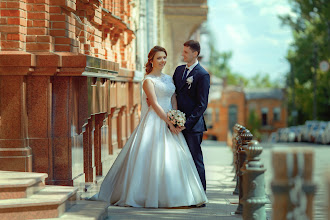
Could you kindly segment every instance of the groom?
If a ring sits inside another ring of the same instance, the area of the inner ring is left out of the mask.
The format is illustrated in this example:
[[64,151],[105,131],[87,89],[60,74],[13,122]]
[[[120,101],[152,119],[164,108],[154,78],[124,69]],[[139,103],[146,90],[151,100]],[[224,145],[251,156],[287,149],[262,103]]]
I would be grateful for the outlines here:
[[201,144],[204,130],[206,132],[206,127],[203,115],[207,107],[210,84],[210,76],[206,70],[200,65],[197,59],[200,53],[200,45],[198,41],[190,40],[186,42],[185,41],[182,55],[184,60],[188,64],[177,67],[174,73],[173,78],[176,89],[178,109],[186,114],[186,122],[184,126],[181,130],[186,140],[205,191],[206,189],[206,185],[205,170],[203,160],[203,156],[201,148]]

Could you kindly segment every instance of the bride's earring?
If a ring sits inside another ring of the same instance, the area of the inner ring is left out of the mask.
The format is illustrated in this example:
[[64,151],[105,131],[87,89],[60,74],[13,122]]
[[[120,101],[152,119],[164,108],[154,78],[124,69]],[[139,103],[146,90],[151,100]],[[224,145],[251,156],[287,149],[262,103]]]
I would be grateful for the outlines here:
[[151,63],[152,68],[153,67],[153,63]]

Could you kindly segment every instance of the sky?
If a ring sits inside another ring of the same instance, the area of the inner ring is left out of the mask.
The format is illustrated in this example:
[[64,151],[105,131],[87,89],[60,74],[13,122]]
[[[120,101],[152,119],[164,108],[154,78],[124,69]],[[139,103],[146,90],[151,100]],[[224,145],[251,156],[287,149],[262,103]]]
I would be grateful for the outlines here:
[[209,29],[217,38],[216,47],[220,52],[229,51],[233,51],[233,56],[231,60],[230,65],[233,71],[237,72],[246,77],[251,77],[257,74],[269,74],[272,80],[277,80],[284,81],[284,76],[289,70],[289,65],[285,58],[289,46],[293,39],[292,34],[289,28],[281,25],[278,15],[292,13],[287,0],[208,0],[208,24]]

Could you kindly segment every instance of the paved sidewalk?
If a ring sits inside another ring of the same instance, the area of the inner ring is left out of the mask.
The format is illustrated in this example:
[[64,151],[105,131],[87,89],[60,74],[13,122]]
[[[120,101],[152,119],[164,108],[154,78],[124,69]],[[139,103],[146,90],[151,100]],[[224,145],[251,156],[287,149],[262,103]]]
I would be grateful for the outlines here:
[[[187,219],[221,219],[226,220],[242,219],[242,215],[231,215],[236,210],[238,201],[238,196],[231,195],[235,187],[235,182],[232,181],[234,174],[232,171],[232,166],[230,165],[232,161],[232,154],[229,148],[223,143],[212,141],[203,141],[203,151],[205,163],[207,184],[207,194],[209,202],[205,208],[183,208],[161,209],[153,209],[109,206],[109,215],[108,219],[114,220],[149,219],[176,219],[180,220]],[[269,208],[267,214],[270,215]]]

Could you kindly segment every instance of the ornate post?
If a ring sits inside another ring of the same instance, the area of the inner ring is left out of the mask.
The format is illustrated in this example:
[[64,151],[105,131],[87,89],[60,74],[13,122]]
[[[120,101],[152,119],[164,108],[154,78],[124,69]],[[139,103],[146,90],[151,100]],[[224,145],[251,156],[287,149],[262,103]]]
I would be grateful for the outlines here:
[[263,165],[260,161],[260,155],[263,149],[257,141],[253,140],[249,142],[247,147],[245,147],[245,151],[247,155],[247,157],[242,169],[243,175],[243,193],[242,204],[244,205],[243,214],[243,219],[252,220],[262,220],[266,219],[266,213],[264,205],[269,202],[265,194],[265,190],[264,173],[266,170]]
[[239,197],[239,202],[236,212],[235,210],[235,214],[242,214],[243,212],[243,205],[242,201],[243,195],[243,173],[241,169],[246,158],[246,154],[245,149],[250,141],[251,141],[253,136],[250,132],[249,130],[245,129],[240,135],[242,143],[240,148],[238,150],[238,162],[239,160],[238,169],[238,179]]
[[235,165],[236,161],[236,149],[235,151],[236,145],[236,137],[238,133],[239,128],[237,127],[240,126],[240,125],[236,123],[234,127],[233,128],[232,143],[231,149],[233,154],[233,160],[232,162],[233,168],[232,172],[235,172],[235,176],[233,180],[233,181],[236,180],[236,166],[235,168],[236,164]]
[[327,211],[328,215],[328,220],[330,220],[330,172],[328,172],[328,174],[326,178],[326,183],[327,191],[328,197],[327,195],[328,207],[327,205],[328,209]]
[[239,181],[237,177],[238,177],[239,169],[239,151],[241,148],[242,143],[241,136],[242,133],[246,128],[241,125],[237,124],[236,129],[237,129],[236,131],[234,151],[234,156],[235,164],[234,162],[235,172],[235,176],[233,180],[234,182],[236,179],[236,186],[233,192],[234,195],[238,195],[239,193]]
[[286,219],[313,220],[313,200],[316,187],[312,181],[313,161],[314,153],[312,149],[305,148],[303,149],[278,148],[278,149],[273,150],[272,157],[273,168],[274,168],[272,185],[271,185],[273,193],[273,213],[272,220],[278,220]]

